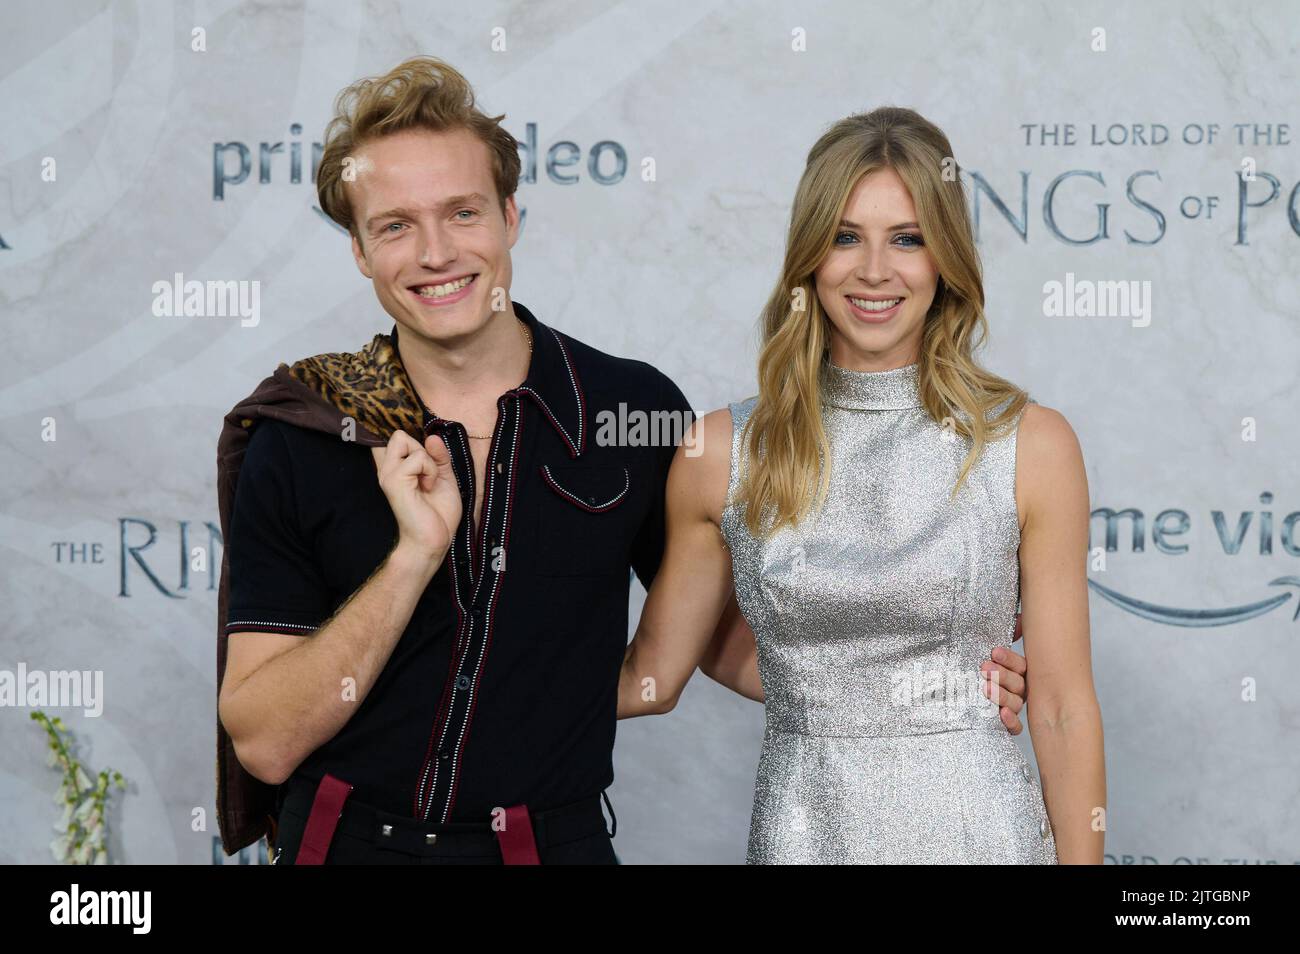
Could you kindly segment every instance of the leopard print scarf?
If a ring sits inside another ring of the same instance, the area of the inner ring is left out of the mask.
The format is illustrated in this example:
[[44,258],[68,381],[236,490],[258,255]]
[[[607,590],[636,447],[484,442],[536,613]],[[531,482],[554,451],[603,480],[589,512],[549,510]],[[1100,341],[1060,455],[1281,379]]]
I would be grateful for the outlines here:
[[388,334],[377,334],[369,344],[356,353],[340,352],[322,354],[300,360],[288,367],[288,373],[341,412],[385,440],[399,428],[418,440],[423,440],[423,408]]

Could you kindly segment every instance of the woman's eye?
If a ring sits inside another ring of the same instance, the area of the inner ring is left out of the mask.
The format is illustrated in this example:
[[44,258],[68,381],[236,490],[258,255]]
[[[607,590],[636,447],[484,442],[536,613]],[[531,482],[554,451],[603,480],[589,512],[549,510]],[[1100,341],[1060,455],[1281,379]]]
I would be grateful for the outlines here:
[[[919,234],[911,233],[901,233],[895,237],[895,241],[905,247],[918,247],[924,245],[924,242]],[[845,245],[854,243],[858,241],[858,237],[854,233],[848,232],[841,232],[836,235],[835,244],[840,245]]]

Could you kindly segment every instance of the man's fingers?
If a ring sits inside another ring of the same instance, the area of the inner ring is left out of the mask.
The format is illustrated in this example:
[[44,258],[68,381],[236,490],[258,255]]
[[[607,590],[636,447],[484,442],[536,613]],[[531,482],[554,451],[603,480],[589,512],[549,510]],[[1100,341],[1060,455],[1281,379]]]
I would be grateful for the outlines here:
[[419,443],[409,436],[405,431],[399,429],[394,431],[390,438],[387,446],[390,452],[396,451],[403,456],[410,453],[414,449],[419,448]]
[[[422,448],[417,458],[421,467],[418,472],[421,478],[437,479],[439,472],[439,465],[435,459]],[[431,482],[427,483],[421,479],[421,487],[426,490],[434,485]],[[417,455],[412,455],[414,459]]]
[[1004,670],[1000,670],[993,664],[987,662],[981,665],[981,674],[985,695],[998,705],[1010,707],[1017,714],[1023,706],[1024,679],[1016,674]]
[[431,435],[424,441],[424,448],[433,466],[433,473],[445,475],[448,479],[455,480],[449,448],[441,437],[436,435]]
[[435,464],[427,453],[418,445],[402,458],[393,469],[393,474],[399,476],[410,476],[435,475],[437,471]]
[[1001,707],[1010,709],[1015,713],[1019,713],[1024,706],[1023,698],[1019,695],[989,684],[990,688],[989,697],[993,703]]
[[424,463],[428,459],[421,444],[400,429],[394,431],[385,448],[372,448],[372,454],[381,477],[385,474],[385,468],[389,468],[389,472],[396,474],[419,474],[424,472]]
[[1025,695],[1026,679],[1021,673],[992,661],[987,660],[980,665],[980,670],[986,680],[992,680],[995,676],[999,686],[1003,689],[1022,697]]
[[1027,658],[1005,647],[998,646],[990,653],[993,661],[1006,669],[1011,670],[1023,676],[1027,671]]

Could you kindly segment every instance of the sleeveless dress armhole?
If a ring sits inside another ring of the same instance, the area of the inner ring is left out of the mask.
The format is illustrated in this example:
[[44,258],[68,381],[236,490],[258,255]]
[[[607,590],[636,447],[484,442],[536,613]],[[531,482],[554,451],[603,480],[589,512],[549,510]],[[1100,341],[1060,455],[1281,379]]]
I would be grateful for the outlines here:
[[733,520],[744,520],[740,510],[734,503],[734,498],[740,484],[740,467],[741,455],[744,450],[742,435],[745,423],[752,412],[758,396],[727,404],[731,416],[732,428],[729,475],[726,497],[720,519],[720,528],[724,542],[729,550],[733,549],[733,536],[728,532]]

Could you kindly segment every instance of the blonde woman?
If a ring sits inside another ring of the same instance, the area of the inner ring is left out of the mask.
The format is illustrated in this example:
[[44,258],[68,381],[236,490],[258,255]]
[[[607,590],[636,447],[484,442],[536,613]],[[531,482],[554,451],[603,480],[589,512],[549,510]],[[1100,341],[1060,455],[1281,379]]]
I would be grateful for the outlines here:
[[[754,795],[747,856],[749,863],[1101,863],[1105,793],[1102,726],[1091,675],[1085,563],[1089,504],[1082,452],[1066,419],[975,363],[971,353],[986,333],[980,268],[951,147],[943,132],[912,110],[890,107],[843,119],[814,145],[795,196],[782,274],[763,313],[758,395],[698,420],[704,453],[689,458],[680,448],[668,475],[668,544],[621,674],[619,717],[669,712],[697,665],[731,670],[724,682],[765,704],[765,734]],[[1040,784],[977,681],[981,661],[1011,641],[1018,596],[1022,599],[1025,655],[1034,682],[1027,717],[1041,778]],[[709,645],[732,590],[755,638],[741,625]]]

